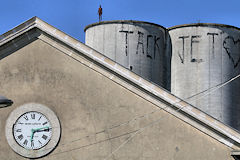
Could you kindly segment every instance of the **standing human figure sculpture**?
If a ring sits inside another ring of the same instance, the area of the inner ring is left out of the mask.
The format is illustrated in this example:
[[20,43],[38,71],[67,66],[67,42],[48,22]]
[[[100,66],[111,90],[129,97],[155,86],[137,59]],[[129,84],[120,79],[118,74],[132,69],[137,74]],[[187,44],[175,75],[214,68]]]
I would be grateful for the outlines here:
[[99,22],[103,21],[102,20],[102,8],[100,4],[98,11],[99,18]]

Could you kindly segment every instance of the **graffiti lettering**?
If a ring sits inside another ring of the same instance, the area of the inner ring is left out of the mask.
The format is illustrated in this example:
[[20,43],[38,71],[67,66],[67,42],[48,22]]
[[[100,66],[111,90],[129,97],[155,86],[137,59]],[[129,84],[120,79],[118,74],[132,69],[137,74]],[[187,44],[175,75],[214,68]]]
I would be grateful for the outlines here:
[[[228,57],[232,63],[234,68],[236,68],[240,63],[240,38],[235,40],[232,36],[227,36],[223,41],[223,47],[226,52],[228,56]],[[187,38],[191,38],[190,41],[190,62],[196,62],[198,63],[203,62],[203,59],[199,59],[195,57],[194,56],[194,44],[199,43],[200,41],[201,35],[187,35],[182,36],[179,36],[178,39],[181,39],[182,43],[182,51],[178,51],[178,55],[182,64],[184,64],[185,60],[186,50],[186,46]],[[211,33],[209,32],[205,35],[208,36],[211,38],[211,42],[212,46],[210,46],[212,51],[211,53],[213,56],[214,59],[215,57],[215,41],[217,37],[221,37],[218,35],[223,35],[225,32],[222,31],[218,33]]]
[[240,61],[240,57],[239,53],[240,47],[240,39],[238,39],[235,41],[233,37],[229,36],[225,38],[223,42],[223,47],[225,50],[229,58],[233,64],[233,65],[235,69],[238,65]]
[[214,57],[214,49],[215,51],[214,46],[215,36],[219,34],[217,33],[208,33],[206,34],[212,36],[212,53]]
[[[128,56],[129,48],[129,37],[130,35],[137,36],[136,38],[137,38],[136,54],[140,54],[138,53],[144,54],[146,51],[146,57],[150,59],[155,59],[157,53],[160,52],[160,37],[159,37],[152,35],[149,34],[145,36],[143,32],[139,31],[134,31],[124,30],[122,26],[121,30],[119,30],[119,32],[125,34],[125,39],[124,43],[125,51],[125,55]],[[146,43],[146,50],[144,50],[145,48],[145,41]]]
[[127,57],[128,54],[128,34],[133,34],[133,31],[124,31],[123,29],[120,31],[119,32],[125,33],[125,53]]
[[191,56],[191,62],[195,62],[199,63],[203,61],[202,59],[198,59],[193,57],[193,44],[195,43],[199,43],[199,41],[195,39],[197,39],[201,37],[200,35],[194,35],[196,36],[191,36],[191,48],[190,52]]
[[151,59],[152,59],[152,56],[149,52],[149,39],[153,37],[152,35],[147,35],[147,57]]
[[159,46],[157,42],[159,39],[160,41],[160,37],[158,37],[154,36],[154,58],[155,60],[156,53],[156,49],[157,47],[158,51],[160,50]]
[[143,37],[144,34],[142,32],[138,31],[138,40],[137,47],[136,54],[138,54],[139,46],[140,44],[142,47],[142,52],[144,55],[144,50]]
[[189,38],[189,36],[180,36],[179,39],[182,39],[183,48],[182,46],[183,50],[182,51],[182,55],[178,53],[178,55],[181,61],[181,63],[184,63],[184,59],[185,45],[185,38]]

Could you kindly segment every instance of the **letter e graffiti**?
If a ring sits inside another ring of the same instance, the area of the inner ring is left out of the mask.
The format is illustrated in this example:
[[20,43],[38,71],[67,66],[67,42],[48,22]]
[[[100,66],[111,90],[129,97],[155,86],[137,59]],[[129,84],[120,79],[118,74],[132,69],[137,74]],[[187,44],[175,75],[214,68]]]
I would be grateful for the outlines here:
[[202,59],[193,58],[193,44],[195,43],[199,43],[199,41],[195,39],[197,39],[201,37],[200,35],[194,35],[196,36],[191,36],[191,52],[190,50],[191,58],[191,62],[195,62],[199,63],[203,61]]

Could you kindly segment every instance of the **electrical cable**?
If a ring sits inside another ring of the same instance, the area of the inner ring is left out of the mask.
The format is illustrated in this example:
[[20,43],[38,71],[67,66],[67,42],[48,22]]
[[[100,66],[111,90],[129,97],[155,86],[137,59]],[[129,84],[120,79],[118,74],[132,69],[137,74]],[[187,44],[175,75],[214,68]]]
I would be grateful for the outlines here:
[[[121,148],[126,144],[139,133],[140,133],[150,126],[155,125],[153,124],[157,124],[155,123],[159,121],[158,119],[157,121],[155,121],[149,124],[142,128],[140,128],[140,130],[132,135],[132,136],[125,141],[116,149],[105,158],[104,160],[107,160],[109,158]],[[228,84],[236,79],[240,77],[240,74],[236,76],[225,82],[220,85],[218,85],[211,90],[206,94],[200,97],[199,99],[202,98],[218,89]],[[177,112],[181,110],[183,107],[176,110]],[[162,110],[161,108],[160,110]]]

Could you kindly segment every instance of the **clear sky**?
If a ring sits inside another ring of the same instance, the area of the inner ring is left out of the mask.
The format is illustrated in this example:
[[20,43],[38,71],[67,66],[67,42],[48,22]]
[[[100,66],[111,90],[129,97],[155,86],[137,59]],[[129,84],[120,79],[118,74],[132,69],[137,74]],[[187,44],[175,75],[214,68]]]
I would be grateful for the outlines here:
[[0,18],[1,16],[0,35],[29,19],[34,16],[36,16],[73,37],[83,42],[85,38],[84,29],[85,26],[92,23],[98,22],[98,18],[97,11],[100,4],[102,5],[103,11],[103,20],[137,20],[150,22],[159,24],[165,27],[170,27],[176,25],[200,22],[205,23],[218,23],[232,25],[240,28],[240,0],[229,0],[225,1],[221,0],[146,0],[1,0]]

